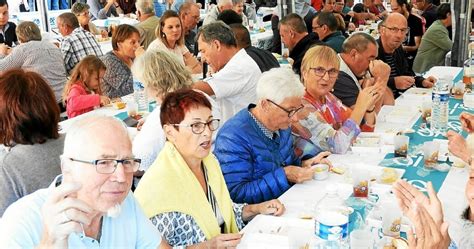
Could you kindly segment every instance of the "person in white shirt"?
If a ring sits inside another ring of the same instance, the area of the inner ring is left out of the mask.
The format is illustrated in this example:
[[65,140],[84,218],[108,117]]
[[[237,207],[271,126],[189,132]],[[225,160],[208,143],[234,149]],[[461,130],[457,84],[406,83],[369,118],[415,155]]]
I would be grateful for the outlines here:
[[197,36],[199,50],[203,58],[215,73],[212,76],[194,84],[193,87],[202,91],[215,98],[219,103],[221,111],[221,123],[223,123],[249,104],[256,102],[256,84],[261,75],[261,71],[255,61],[246,53],[245,49],[238,49],[236,42],[235,37],[230,27],[220,21],[218,21],[202,27]]

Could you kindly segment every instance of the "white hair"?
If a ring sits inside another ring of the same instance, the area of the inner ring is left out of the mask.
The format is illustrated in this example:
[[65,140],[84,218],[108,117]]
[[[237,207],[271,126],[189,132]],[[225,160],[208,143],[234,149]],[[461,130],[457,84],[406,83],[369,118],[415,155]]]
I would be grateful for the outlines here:
[[151,0],[137,0],[135,4],[136,5],[136,9],[140,11],[141,13],[146,14],[150,14],[155,13],[155,9],[154,2]]
[[283,102],[286,98],[295,97],[303,97],[305,89],[299,78],[300,77],[291,70],[292,69],[286,68],[274,68],[262,74],[257,84],[256,92],[258,100],[269,99],[277,103]]
[[128,135],[128,131],[126,126],[124,122],[113,117],[94,115],[90,115],[83,118],[80,118],[71,125],[66,134],[64,144],[64,150],[63,155],[69,156],[75,156],[81,147],[87,146],[88,145],[83,143],[92,135],[97,135],[91,133],[99,129],[103,129],[105,125],[108,129],[115,129],[115,133],[118,135],[121,131]]
[[223,6],[229,4],[233,5],[233,4],[232,0],[218,0],[217,2],[217,6]]

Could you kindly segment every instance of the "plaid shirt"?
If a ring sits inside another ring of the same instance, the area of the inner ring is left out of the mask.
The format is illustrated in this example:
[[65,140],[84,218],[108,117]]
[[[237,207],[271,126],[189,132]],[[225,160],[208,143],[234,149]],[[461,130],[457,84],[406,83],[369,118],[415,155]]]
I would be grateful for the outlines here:
[[88,55],[102,56],[103,54],[101,50],[99,45],[92,34],[81,27],[75,29],[72,33],[64,38],[61,44],[61,49],[67,73],[69,74],[77,63],[83,58]]

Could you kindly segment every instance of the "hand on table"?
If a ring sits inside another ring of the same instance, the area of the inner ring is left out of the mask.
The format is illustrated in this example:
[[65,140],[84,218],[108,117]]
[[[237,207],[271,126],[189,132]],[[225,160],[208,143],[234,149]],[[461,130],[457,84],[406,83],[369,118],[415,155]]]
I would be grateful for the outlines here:
[[395,80],[395,87],[400,90],[404,90],[409,88],[413,85],[415,84],[415,80],[413,76],[398,76],[394,78]]
[[46,248],[67,248],[69,235],[74,232],[82,232],[81,224],[90,225],[91,220],[88,216],[93,210],[84,202],[73,197],[75,193],[81,188],[81,184],[69,183],[64,182],[58,187],[53,189],[51,194],[42,207],[43,227],[43,233],[40,245]]
[[111,101],[109,97],[105,96],[100,96],[100,104],[101,106],[105,106],[109,104],[110,104]]
[[302,167],[290,165],[283,167],[285,174],[289,182],[296,183],[302,183],[305,181],[311,180],[313,176],[314,172],[314,170],[309,167]]
[[305,168],[310,168],[312,165],[320,163],[322,164],[326,164],[332,167],[332,166],[331,162],[326,158],[330,155],[331,155],[331,152],[327,151],[324,151],[313,157],[302,162],[302,167]]
[[210,249],[231,248],[235,248],[240,242],[243,235],[244,234],[235,233],[233,234],[221,234],[214,237],[210,240],[206,242],[206,246],[204,248]]
[[435,77],[431,76],[427,77],[429,78],[424,79],[422,83],[423,87],[428,88],[432,88],[436,82],[438,80]]
[[259,214],[264,214],[278,216],[282,215],[284,213],[285,209],[284,205],[277,199],[273,199],[273,200],[268,201],[258,204],[258,210]]

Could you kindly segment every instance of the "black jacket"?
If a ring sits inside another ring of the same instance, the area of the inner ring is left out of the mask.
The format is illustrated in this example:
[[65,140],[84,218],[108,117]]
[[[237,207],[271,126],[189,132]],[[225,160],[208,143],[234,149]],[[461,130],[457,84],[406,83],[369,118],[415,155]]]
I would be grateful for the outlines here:
[[[414,71],[410,68],[403,49],[401,46],[396,49],[392,55],[396,65],[396,76],[415,76],[415,80],[416,87],[423,87],[422,83],[424,78],[420,76],[416,76],[415,75]],[[386,57],[387,53],[384,51],[382,43],[380,37],[377,41],[378,45],[378,55],[377,59],[381,60],[388,64]],[[395,81],[394,77],[389,77],[387,85],[391,88],[394,94],[395,98],[399,96],[399,92],[404,92],[405,90],[396,89],[395,85]]]
[[8,22],[9,27],[8,28],[5,32],[5,38],[1,33],[0,36],[0,43],[4,43],[10,47],[12,47],[12,44],[18,42],[17,37],[15,32],[16,26],[13,22]]
[[293,67],[293,71],[299,75],[301,74],[301,65],[303,58],[305,54],[308,49],[315,45],[321,45],[325,44],[321,42],[316,36],[314,32],[312,32],[307,35],[301,39],[289,53],[289,57],[293,59],[294,60]]
[[269,70],[273,68],[280,67],[280,66],[277,59],[268,51],[258,48],[251,46],[245,49],[245,50],[250,57],[256,62],[260,69],[262,73]]

